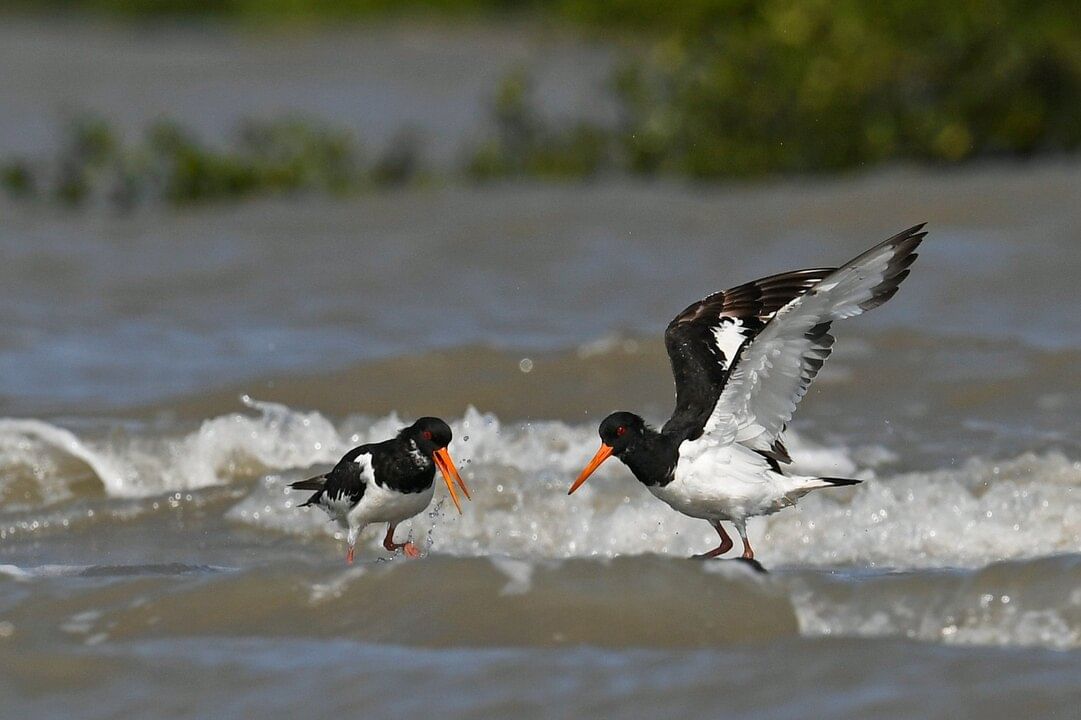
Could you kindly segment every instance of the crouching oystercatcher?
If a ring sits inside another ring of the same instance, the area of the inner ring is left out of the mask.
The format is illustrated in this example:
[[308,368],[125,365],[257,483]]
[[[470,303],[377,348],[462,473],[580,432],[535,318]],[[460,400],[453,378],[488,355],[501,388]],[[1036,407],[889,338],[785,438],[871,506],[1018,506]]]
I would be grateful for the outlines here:
[[369,524],[386,522],[389,526],[382,546],[391,553],[401,548],[409,557],[419,557],[419,549],[411,542],[396,543],[393,536],[397,525],[427,508],[433,496],[435,469],[439,469],[456,508],[461,514],[461,506],[454,485],[455,481],[468,500],[472,498],[447,449],[452,439],[452,429],[441,419],[425,416],[402,430],[393,438],[382,442],[363,445],[351,450],[326,474],[289,484],[291,488],[316,492],[299,507],[314,506],[321,508],[346,531],[348,547],[346,561],[352,564],[358,533]]
[[838,268],[807,269],[770,276],[710,296],[688,307],[668,324],[664,338],[676,385],[676,409],[659,432],[647,426],[641,416],[628,412],[614,412],[600,423],[601,447],[568,491],[573,494],[608,457],[616,455],[651,493],[682,514],[709,521],[720,537],[720,546],[696,558],[718,557],[730,550],[733,544],[721,521],[733,522],[743,542],[743,558],[753,561],[754,554],[746,533],[746,518],[774,513],[815,489],[857,484],[853,479],[788,475],[781,466],[792,462],[781,437],[798,404],[830,353],[834,341],[830,324],[874,308],[890,299],[908,274],[924,235],[922,224],[899,233]]

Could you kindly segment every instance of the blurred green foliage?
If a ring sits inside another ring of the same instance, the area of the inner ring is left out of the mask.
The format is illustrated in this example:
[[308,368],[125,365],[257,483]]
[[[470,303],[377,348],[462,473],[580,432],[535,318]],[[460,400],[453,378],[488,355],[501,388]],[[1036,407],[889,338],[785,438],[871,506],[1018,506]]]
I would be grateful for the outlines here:
[[506,77],[497,92],[490,112],[495,129],[494,134],[473,151],[465,165],[467,176],[481,181],[507,177],[535,177],[547,179],[589,178],[611,163],[609,155],[610,135],[605,129],[581,121],[564,127],[544,122],[532,99],[532,84],[525,70],[517,70]]
[[341,193],[361,183],[359,150],[347,134],[296,119],[269,122],[245,121],[239,129],[235,144],[226,151],[215,150],[202,144],[173,123],[159,123],[151,129],[145,149],[160,180],[164,197],[176,203],[264,194],[289,194],[307,191]]
[[36,11],[71,10],[140,19],[153,19],[165,17],[213,18],[264,21],[281,23],[301,20],[332,21],[401,15],[439,14],[444,16],[483,15],[547,6],[544,1],[504,0],[8,0],[7,4],[13,9]]
[[[462,171],[472,179],[525,176],[578,179],[609,171],[716,178],[843,170],[893,160],[952,163],[978,158],[1073,152],[1081,148],[1081,0],[682,0],[672,3],[643,0],[35,0],[15,0],[14,7],[98,11],[140,18],[179,15],[280,22],[415,15],[493,17],[515,14],[572,24],[590,35],[630,38],[613,83],[622,115],[616,126],[604,128],[581,123],[562,124],[544,120],[530,97],[528,75],[519,71],[506,79],[493,104],[493,135],[471,151]],[[248,147],[229,163],[182,145],[174,148],[172,188],[178,198],[194,199],[208,194],[247,194],[253,186],[280,190],[341,184],[341,146],[325,137],[326,147],[305,147],[302,154],[322,157],[312,167],[306,160],[266,157]],[[78,158],[58,193],[75,200],[101,167],[72,148]],[[418,163],[416,137],[403,143],[376,176],[387,182]],[[21,172],[7,168],[2,177],[5,187],[30,187]]]
[[579,20],[600,27],[622,24],[666,30],[648,53],[625,64],[616,81],[624,110],[622,141],[630,168],[645,172],[664,171],[701,177],[835,170],[893,159],[956,162],[972,157],[1015,156],[1076,150],[1081,144],[1081,3],[1002,0],[871,2],[860,0],[692,0],[664,6],[639,0],[577,5]]
[[0,185],[9,196],[19,199],[32,197],[36,192],[34,182],[34,176],[27,162],[16,160],[0,164]]
[[360,147],[348,132],[330,128],[316,122],[298,119],[243,122],[228,142],[219,145],[205,142],[172,121],[160,121],[151,125],[140,142],[125,144],[107,120],[91,115],[80,115],[67,121],[56,157],[36,162],[19,158],[0,164],[0,185],[13,199],[51,198],[65,205],[108,204],[124,210],[146,202],[164,202],[180,205],[264,195],[292,195],[310,193],[337,195],[373,187],[400,185],[419,180],[423,169],[414,141],[397,140],[371,163],[366,163]]

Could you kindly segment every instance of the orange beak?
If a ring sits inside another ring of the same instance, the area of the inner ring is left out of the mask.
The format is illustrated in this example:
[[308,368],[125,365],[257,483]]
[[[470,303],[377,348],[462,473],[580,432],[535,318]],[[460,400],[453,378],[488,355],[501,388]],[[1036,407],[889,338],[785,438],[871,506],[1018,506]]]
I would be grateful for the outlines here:
[[467,498],[471,500],[471,495],[463,479],[458,472],[453,461],[446,448],[442,448],[433,452],[433,459],[445,482],[453,502],[459,513],[462,512],[461,505],[455,490],[454,483],[455,481]]
[[612,455],[614,448],[603,443],[600,448],[592,459],[568,491],[568,495],[574,493],[590,476],[602,463]]

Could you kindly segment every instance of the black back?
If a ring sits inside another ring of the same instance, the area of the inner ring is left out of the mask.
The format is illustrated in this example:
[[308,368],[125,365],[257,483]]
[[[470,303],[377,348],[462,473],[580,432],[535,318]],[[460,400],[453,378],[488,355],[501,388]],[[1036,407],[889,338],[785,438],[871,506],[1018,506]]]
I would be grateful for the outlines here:
[[363,498],[367,485],[363,464],[356,462],[361,455],[369,455],[374,482],[380,486],[405,494],[418,493],[426,490],[433,484],[436,469],[430,458],[421,453],[410,439],[399,436],[383,442],[363,445],[352,449],[341,458],[334,468],[324,475],[291,484],[295,489],[312,489],[317,491],[301,507],[320,504],[323,500],[336,501],[347,499],[350,505],[356,505]]
[[415,443],[400,436],[372,446],[372,463],[375,482],[382,487],[408,494],[423,492],[433,485],[435,474],[435,466],[431,459],[419,451]]
[[317,491],[300,507],[320,504],[324,497],[332,502],[347,499],[350,505],[356,505],[363,497],[366,487],[366,480],[363,475],[362,466],[355,461],[360,456],[369,453],[371,445],[362,445],[351,450],[342,457],[332,470],[325,474],[303,481],[293,483],[289,486],[296,489],[313,489]]

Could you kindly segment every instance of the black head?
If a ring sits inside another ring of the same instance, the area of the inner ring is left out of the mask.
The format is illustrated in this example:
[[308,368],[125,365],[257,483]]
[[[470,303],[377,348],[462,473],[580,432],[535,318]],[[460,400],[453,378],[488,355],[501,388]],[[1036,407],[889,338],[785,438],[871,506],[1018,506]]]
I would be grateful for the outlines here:
[[613,455],[619,457],[635,446],[636,442],[643,437],[647,428],[644,420],[638,415],[628,412],[617,412],[611,414],[602,421],[599,427],[599,433],[601,440],[601,446],[593,458],[572,485],[568,494],[575,492],[602,463]]
[[610,414],[602,421],[598,431],[602,443],[612,449],[612,454],[618,457],[644,435],[646,424],[643,418],[631,412],[621,411]]
[[471,495],[464,481],[457,470],[447,448],[453,437],[452,431],[448,424],[439,418],[423,417],[399,433],[399,437],[412,440],[420,452],[431,457],[443,478],[453,501],[460,514],[461,506],[454,487],[455,481],[468,499],[471,499]]
[[429,456],[433,455],[436,451],[448,447],[453,438],[452,431],[448,424],[439,418],[431,417],[422,417],[410,426],[402,430],[400,435],[414,441],[421,452]]

